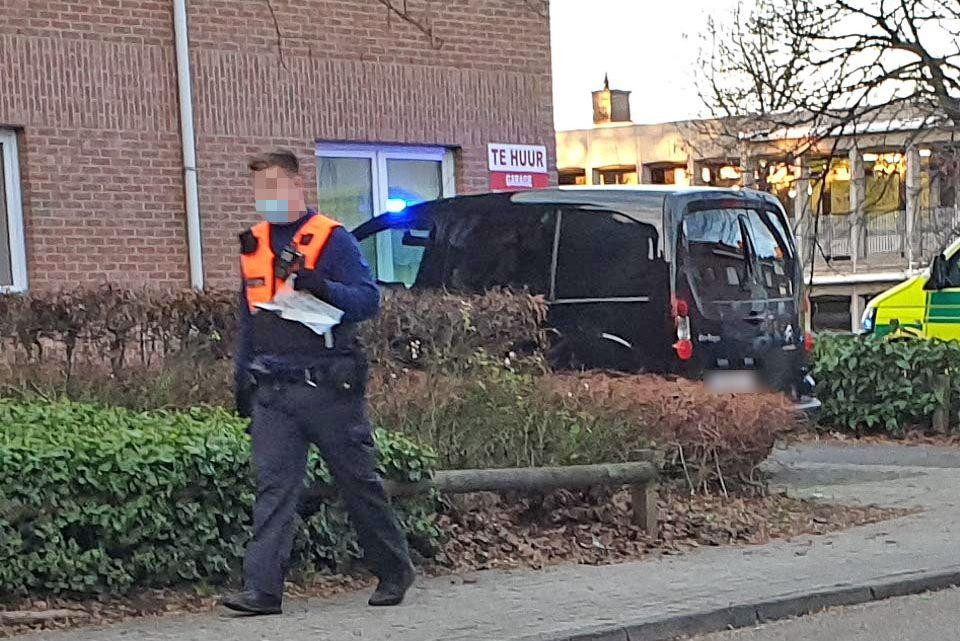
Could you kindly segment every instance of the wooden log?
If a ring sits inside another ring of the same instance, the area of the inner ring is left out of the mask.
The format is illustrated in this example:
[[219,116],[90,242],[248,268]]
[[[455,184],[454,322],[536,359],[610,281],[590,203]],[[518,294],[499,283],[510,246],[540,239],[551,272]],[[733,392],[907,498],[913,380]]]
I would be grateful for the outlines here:
[[936,386],[938,391],[942,394],[943,400],[940,404],[934,411],[932,419],[932,426],[935,433],[942,434],[950,433],[951,383],[949,375],[942,375],[937,378]]
[[632,503],[631,507],[633,523],[645,533],[654,538],[657,534],[657,522],[658,514],[657,501],[658,497],[656,485],[653,481],[642,485],[631,485],[631,493]]
[[76,620],[90,618],[89,613],[77,610],[57,609],[52,610],[36,611],[0,611],[0,624],[7,625],[35,625],[54,621],[72,619]]
[[[392,497],[405,497],[425,495],[434,490],[447,494],[460,494],[476,492],[504,492],[541,493],[558,489],[582,489],[598,486],[631,486],[634,523],[651,536],[655,536],[657,529],[657,497],[656,484],[658,473],[653,452],[643,461],[625,463],[534,468],[515,468],[437,471],[432,478],[414,483],[405,483],[389,480],[384,482],[387,494]],[[304,518],[316,512],[322,503],[337,496],[336,488],[326,485],[316,485],[305,492],[298,511]]]
[[469,470],[451,470],[437,472],[433,478],[417,483],[406,483],[390,482],[386,484],[389,495],[397,497],[423,495],[434,489],[442,493],[457,494],[476,492],[542,492],[560,489],[581,489],[598,486],[642,485],[657,479],[657,471],[654,465],[648,462],[532,468],[516,468]]

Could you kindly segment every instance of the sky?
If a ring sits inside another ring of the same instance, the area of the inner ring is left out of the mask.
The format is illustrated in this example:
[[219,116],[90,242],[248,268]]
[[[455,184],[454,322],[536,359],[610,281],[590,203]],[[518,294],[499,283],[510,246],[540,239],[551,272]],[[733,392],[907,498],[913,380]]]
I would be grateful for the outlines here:
[[555,125],[560,130],[591,127],[592,123],[591,91],[602,88],[604,73],[609,73],[611,88],[631,91],[631,113],[633,121],[639,123],[667,122],[702,115],[702,107],[694,85],[700,37],[706,29],[708,15],[714,15],[721,21],[732,12],[737,0],[551,0],[551,16]]

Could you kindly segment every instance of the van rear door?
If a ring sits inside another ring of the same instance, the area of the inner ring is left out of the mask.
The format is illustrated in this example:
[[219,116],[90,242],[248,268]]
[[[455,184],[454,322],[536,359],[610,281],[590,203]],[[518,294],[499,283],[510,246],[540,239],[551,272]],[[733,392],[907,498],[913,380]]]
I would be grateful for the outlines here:
[[686,299],[691,310],[692,339],[694,344],[694,367],[704,370],[756,370],[762,372],[761,381],[781,389],[796,376],[795,355],[804,339],[799,316],[799,302],[801,278],[791,233],[782,212],[764,203],[729,204],[705,201],[691,204],[684,214],[681,225],[681,241],[678,253],[678,297]]

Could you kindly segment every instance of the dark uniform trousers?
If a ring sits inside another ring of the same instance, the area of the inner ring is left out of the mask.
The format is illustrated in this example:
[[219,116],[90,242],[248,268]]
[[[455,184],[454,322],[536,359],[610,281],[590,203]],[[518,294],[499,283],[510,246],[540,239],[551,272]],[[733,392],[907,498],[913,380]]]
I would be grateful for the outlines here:
[[376,471],[376,452],[363,390],[343,391],[321,382],[315,387],[304,381],[271,379],[262,381],[257,391],[251,427],[256,478],[256,499],[254,509],[254,539],[248,547],[244,563],[244,587],[282,600],[284,582],[294,537],[298,503],[303,489],[309,444],[314,444],[327,464],[345,504],[371,570],[380,579],[402,576],[410,566],[408,546],[388,502],[381,479]]

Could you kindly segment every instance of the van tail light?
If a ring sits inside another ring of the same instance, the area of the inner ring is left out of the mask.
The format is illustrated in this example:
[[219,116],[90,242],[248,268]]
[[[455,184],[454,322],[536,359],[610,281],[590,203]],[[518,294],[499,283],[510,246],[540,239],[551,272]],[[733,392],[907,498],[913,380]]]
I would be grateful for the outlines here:
[[807,331],[804,335],[804,339],[803,343],[804,351],[809,354],[813,353],[815,346],[815,340],[813,334]]
[[687,361],[691,359],[693,354],[693,343],[688,339],[686,340],[678,340],[673,346],[678,358],[683,361]]
[[673,303],[673,309],[675,321],[677,341],[673,346],[678,358],[683,361],[691,360],[693,352],[692,334],[689,315],[689,305],[685,300],[679,299],[675,299]]

